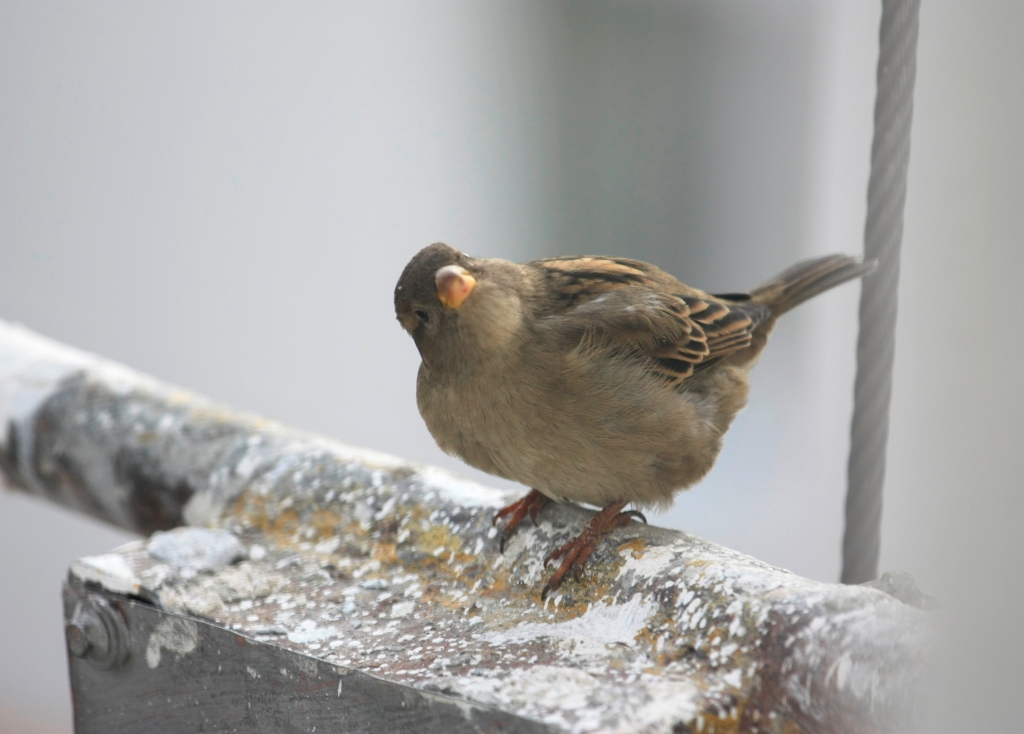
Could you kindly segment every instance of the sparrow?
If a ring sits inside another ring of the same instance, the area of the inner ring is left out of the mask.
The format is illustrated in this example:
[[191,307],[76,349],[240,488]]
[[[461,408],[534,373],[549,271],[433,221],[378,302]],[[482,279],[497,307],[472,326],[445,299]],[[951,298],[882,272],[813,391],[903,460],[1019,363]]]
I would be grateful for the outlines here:
[[559,586],[570,569],[577,579],[605,533],[644,517],[636,508],[668,507],[675,493],[699,482],[715,464],[726,431],[749,397],[748,376],[779,316],[819,293],[870,272],[876,264],[840,254],[803,261],[751,292],[713,295],[687,285],[651,264],[627,258],[594,256],[553,257],[519,264],[501,259],[474,258],[441,242],[420,250],[405,267],[394,292],[397,319],[413,339],[421,357],[416,390],[418,409],[438,446],[476,468],[533,488],[524,498],[497,512],[493,522],[502,521],[501,550],[525,516],[534,519],[546,503],[571,501],[600,507],[579,536],[552,551],[545,561],[562,560],[542,591],[542,599]]

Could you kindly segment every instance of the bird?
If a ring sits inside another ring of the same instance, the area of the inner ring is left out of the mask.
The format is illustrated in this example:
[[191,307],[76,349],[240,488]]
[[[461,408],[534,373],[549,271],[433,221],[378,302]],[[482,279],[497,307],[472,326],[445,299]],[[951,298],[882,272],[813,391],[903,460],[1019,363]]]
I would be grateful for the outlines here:
[[750,370],[756,363],[779,316],[821,292],[871,272],[876,263],[841,253],[802,261],[748,293],[711,294],[689,286],[652,264],[624,257],[562,256],[517,263],[497,258],[474,258],[442,242],[422,248],[405,267],[393,292],[397,320],[414,341],[421,359],[416,382],[417,407],[438,447],[478,469],[531,487],[529,494],[497,512],[493,523],[501,523],[501,551],[526,516],[534,519],[550,501],[583,503],[600,508],[578,536],[552,550],[544,562],[560,561],[541,593],[543,599],[560,586],[570,570],[577,579],[605,533],[644,518],[641,509],[669,507],[675,494],[698,483],[715,464],[727,429],[748,400]]

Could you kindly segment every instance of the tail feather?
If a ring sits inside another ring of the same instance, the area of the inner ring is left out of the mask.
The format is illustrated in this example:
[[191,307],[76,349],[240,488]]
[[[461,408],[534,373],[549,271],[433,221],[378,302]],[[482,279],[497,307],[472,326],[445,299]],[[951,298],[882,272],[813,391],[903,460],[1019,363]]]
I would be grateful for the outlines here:
[[770,281],[752,290],[750,294],[752,301],[769,307],[774,318],[811,298],[835,286],[870,273],[876,268],[877,262],[872,260],[866,262],[859,258],[846,255],[831,255],[798,263]]

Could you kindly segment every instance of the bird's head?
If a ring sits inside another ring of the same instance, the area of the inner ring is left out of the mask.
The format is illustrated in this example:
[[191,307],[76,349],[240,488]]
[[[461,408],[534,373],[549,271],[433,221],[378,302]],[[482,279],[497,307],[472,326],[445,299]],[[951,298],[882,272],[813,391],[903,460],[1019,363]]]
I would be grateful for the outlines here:
[[396,286],[394,295],[396,315],[401,325],[413,338],[425,362],[436,367],[480,358],[507,343],[519,325],[521,311],[519,294],[516,288],[518,266],[502,260],[482,260],[473,258],[443,243],[436,243],[420,250],[406,266]]

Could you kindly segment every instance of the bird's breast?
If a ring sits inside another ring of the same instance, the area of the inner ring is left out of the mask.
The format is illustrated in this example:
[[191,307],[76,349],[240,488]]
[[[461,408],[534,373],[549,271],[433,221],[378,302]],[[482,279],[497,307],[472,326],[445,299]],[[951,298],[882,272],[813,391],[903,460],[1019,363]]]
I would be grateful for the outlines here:
[[455,380],[438,379],[422,369],[417,391],[420,411],[438,445],[478,469],[525,484],[553,498],[603,505],[615,500],[630,499],[642,505],[667,504],[675,490],[691,485],[704,475],[716,459],[725,427],[717,420],[720,409],[714,389],[700,396],[669,389],[642,370],[620,360],[603,363],[589,357],[579,364],[569,357],[563,362],[504,369],[498,364],[491,372],[461,376]]
[[522,470],[533,452],[531,437],[537,435],[538,427],[545,419],[542,411],[538,410],[531,394],[536,392],[499,368],[485,374],[461,376],[457,379],[440,379],[421,368],[417,389],[418,408],[431,434],[442,450],[460,457],[470,465],[489,473],[519,481],[525,481]]

